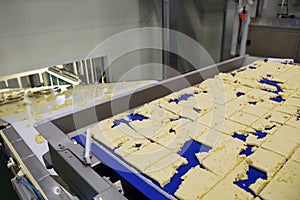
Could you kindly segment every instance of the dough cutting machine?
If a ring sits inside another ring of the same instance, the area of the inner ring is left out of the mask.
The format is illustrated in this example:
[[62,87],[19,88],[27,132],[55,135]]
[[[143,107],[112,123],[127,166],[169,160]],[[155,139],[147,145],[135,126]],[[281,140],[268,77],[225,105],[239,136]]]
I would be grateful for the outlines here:
[[[125,162],[111,150],[93,139],[92,138],[90,148],[92,156],[90,163],[87,163],[84,155],[85,151],[84,147],[86,143],[87,129],[100,121],[121,113],[143,105],[154,100],[190,86],[196,85],[209,78],[221,72],[229,72],[260,59],[246,55],[203,68],[192,72],[181,75],[141,88],[134,92],[107,100],[95,106],[79,111],[66,113],[65,115],[52,119],[47,119],[36,124],[36,129],[45,137],[48,142],[49,148],[49,154],[44,156],[46,163],[49,168],[53,167],[58,174],[77,196],[81,199],[140,199],[144,198],[159,199],[175,199],[171,186],[162,188],[148,177],[144,175]],[[186,152],[193,152],[193,148],[199,150],[199,144],[192,144]],[[201,149],[208,152],[208,147],[203,146]],[[190,164],[194,163],[191,160]],[[178,185],[180,183],[173,183]]]

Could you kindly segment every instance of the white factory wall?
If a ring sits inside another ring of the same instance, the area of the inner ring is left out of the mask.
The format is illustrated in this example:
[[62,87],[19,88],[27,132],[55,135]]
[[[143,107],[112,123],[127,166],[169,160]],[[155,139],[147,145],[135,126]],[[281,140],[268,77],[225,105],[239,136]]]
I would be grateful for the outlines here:
[[[137,0],[65,0],[53,0],[49,1],[31,0],[0,1],[0,76],[49,66],[49,65],[66,63],[84,58],[97,44],[112,35],[133,28],[151,25],[156,25],[160,26],[161,23],[158,12],[153,12],[161,7],[156,4],[161,1]],[[118,73],[118,68],[122,68],[122,71],[127,71],[131,67],[130,62],[131,58],[123,58],[125,62],[116,62],[112,68],[116,80],[123,75]],[[148,62],[145,58],[154,58],[143,54],[144,58],[135,57],[134,65],[141,64],[141,61]],[[147,71],[149,77],[160,78],[153,75],[151,71]],[[138,71],[135,77],[141,77],[144,72]],[[161,56],[155,59],[155,61],[161,61]]]

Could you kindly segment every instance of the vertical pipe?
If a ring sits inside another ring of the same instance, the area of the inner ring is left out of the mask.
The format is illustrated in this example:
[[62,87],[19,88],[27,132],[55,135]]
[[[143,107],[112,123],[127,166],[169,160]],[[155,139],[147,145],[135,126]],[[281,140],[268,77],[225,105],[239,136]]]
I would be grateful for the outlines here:
[[163,73],[163,79],[167,79],[168,78],[167,69],[168,65],[169,67],[169,30],[170,26],[169,22],[170,4],[169,0],[162,0],[162,28],[163,26],[162,41],[163,48],[162,55]]
[[88,71],[87,62],[88,61],[84,60],[85,67],[85,71],[87,83],[88,85],[90,83]]
[[262,17],[263,8],[264,2],[264,0],[258,0],[257,3],[256,17]]
[[17,77],[18,86],[19,88],[23,88],[22,84],[21,79],[20,77]]
[[248,34],[248,30],[251,19],[250,18],[250,14],[248,14],[245,22],[243,31],[242,36],[242,38],[240,48],[240,56],[241,56],[245,55],[246,51],[247,40]]
[[5,80],[4,79],[5,87],[8,88],[8,82],[9,81]]
[[78,72],[76,62],[73,62],[73,70],[75,75],[78,75]]
[[38,73],[39,77],[40,84],[43,84],[43,78],[41,73]]
[[89,59],[91,73],[91,77],[92,83],[95,83],[95,72],[93,66],[92,59]]
[[227,1],[223,1],[223,25],[222,32],[221,47],[220,57],[220,61],[223,61],[224,59],[224,53],[225,49],[224,48],[225,44],[223,43],[225,43],[226,25],[226,21],[227,5]]
[[50,78],[50,85],[53,86],[53,79],[51,78],[53,78],[51,74],[49,74]]

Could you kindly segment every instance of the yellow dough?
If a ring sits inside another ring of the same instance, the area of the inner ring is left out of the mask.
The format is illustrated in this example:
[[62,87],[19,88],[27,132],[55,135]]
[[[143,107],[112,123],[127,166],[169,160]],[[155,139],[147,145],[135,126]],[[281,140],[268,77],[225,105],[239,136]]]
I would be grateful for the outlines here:
[[186,159],[182,157],[181,157],[177,154],[172,154],[163,158],[149,167],[145,169],[144,173],[158,182],[162,187],[169,183],[172,177],[178,172],[177,170],[180,166],[185,165],[188,163]]
[[295,151],[291,158],[291,160],[295,161],[296,162],[300,163],[300,148],[299,146],[297,150],[295,150]]
[[266,113],[270,110],[261,106],[249,104],[245,106],[242,110],[244,112],[260,117],[266,114]]
[[225,133],[229,135],[233,135],[235,133],[243,133],[246,129],[247,128],[246,126],[230,120],[226,120],[222,121],[217,125],[213,128],[221,132]]
[[249,189],[255,193],[255,194],[259,194],[264,187],[268,184],[269,180],[265,180],[260,178],[258,178],[255,183],[251,184],[249,187]]
[[216,200],[233,199],[248,200],[252,200],[253,196],[233,183],[233,182],[241,179],[238,177],[243,177],[243,173],[245,175],[248,170],[248,166],[246,162],[243,162],[237,166],[230,174],[223,179],[206,194],[202,199],[205,200],[212,200],[212,199]]
[[206,170],[201,168],[197,165],[196,167],[189,170],[185,175],[181,177],[183,181],[176,192],[175,191],[175,196],[180,199],[187,199],[191,200],[196,199],[200,199],[203,195],[207,193],[214,184],[216,184],[219,179],[220,178],[216,175]]
[[230,117],[230,120],[246,125],[250,125],[259,119],[257,116],[246,113],[244,113],[239,111],[235,113]]
[[274,175],[280,168],[285,162],[285,157],[273,152],[262,148],[258,148],[255,152],[246,159],[249,164],[258,169],[262,171],[267,173],[269,179],[270,178],[274,176]]
[[243,143],[239,140],[231,139],[232,140],[225,142],[227,143],[223,145],[218,148],[211,151],[205,157],[202,161],[201,163],[205,168],[214,173],[220,176],[224,175],[234,168],[242,159],[243,158],[238,155],[243,147]]
[[275,135],[270,135],[262,145],[263,148],[270,150],[286,157],[287,158],[289,158],[296,148],[298,144],[296,142],[286,139],[283,137]]
[[272,122],[276,122],[282,124],[283,124],[291,118],[291,116],[287,114],[276,111],[275,112],[274,110],[269,112],[263,117],[266,119],[267,119]]
[[119,146],[115,151],[116,153],[117,154],[123,157],[129,154],[139,150],[145,146],[150,144],[150,141],[146,139],[132,139],[120,144],[120,148]]
[[142,171],[144,171],[153,164],[165,157],[168,156],[170,156],[175,153],[173,153],[168,149],[160,145],[155,143],[150,143],[152,144],[147,145],[139,150],[132,153],[127,156],[124,157],[125,160],[138,169]]
[[293,141],[298,142],[296,143],[300,143],[300,134],[299,129],[293,127],[287,126],[283,126],[279,128],[278,128],[274,134],[278,136],[281,136]]
[[36,135],[35,139],[36,143],[41,144],[43,144],[45,141],[44,137],[39,133],[40,134]]
[[295,200],[300,199],[300,164],[295,162],[291,160],[289,160],[275,176],[270,182],[262,191],[259,195],[262,199],[269,200],[283,200],[281,199],[290,200]]
[[[299,171],[300,159],[300,122],[297,118],[300,114],[300,66],[288,65],[272,62],[258,61],[229,73],[221,73],[200,83],[198,87],[189,87],[146,104],[130,111],[135,114],[143,115],[147,119],[131,121],[128,116],[129,112],[123,113],[97,123],[91,130],[92,136],[101,143],[112,149],[131,166],[155,181],[162,187],[170,182],[180,166],[187,164],[187,160],[178,154],[186,142],[192,140],[212,148],[207,152],[193,152],[200,164],[190,169],[181,177],[182,181],[174,196],[179,199],[221,199],[265,199],[299,199],[300,195]],[[250,189],[259,196],[255,197],[234,183],[237,181],[249,179],[247,173],[250,166],[267,173],[268,180],[258,179],[250,185]],[[259,82],[264,78],[275,81],[280,81],[279,86],[283,89],[277,94],[265,90],[275,91],[277,87]],[[240,155],[249,145],[253,146],[251,156]],[[189,98],[176,103],[172,101],[186,94],[191,94]],[[256,130],[268,134],[263,138],[258,139],[255,134]],[[232,137],[236,133],[246,135],[246,141]],[[113,127],[116,121],[122,119],[128,121],[129,125],[122,123],[118,126]],[[279,95],[283,98],[284,102],[276,102],[270,99]],[[85,95],[91,95],[86,90]],[[114,92],[109,89],[107,93]],[[0,110],[0,114],[4,112]]]

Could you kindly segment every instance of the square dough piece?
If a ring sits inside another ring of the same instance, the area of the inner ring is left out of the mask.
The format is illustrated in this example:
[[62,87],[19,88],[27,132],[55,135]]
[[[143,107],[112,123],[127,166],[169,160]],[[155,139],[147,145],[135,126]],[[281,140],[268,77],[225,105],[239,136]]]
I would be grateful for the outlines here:
[[102,131],[102,132],[96,129],[92,128],[91,130],[91,134],[95,140],[96,140],[104,144],[110,148],[113,149],[117,147],[121,144],[131,139],[140,139],[145,138],[134,131],[128,126],[124,124],[120,124],[120,125],[105,131]]
[[260,117],[264,116],[269,110],[269,109],[256,105],[249,104],[245,106],[242,110],[244,112]]
[[182,106],[182,110],[178,113],[177,113],[178,115],[191,120],[193,121],[199,117],[203,115],[203,112],[198,113],[198,112],[191,108],[183,107]]
[[299,120],[297,116],[294,116],[286,122],[286,125],[292,126],[300,129],[300,118]]
[[219,179],[219,177],[212,173],[206,170],[201,168],[197,166],[188,171],[186,174],[181,177],[183,180],[177,191],[175,192],[175,196],[180,199],[187,199],[191,200],[195,199],[199,199],[210,190],[210,189]]
[[284,156],[287,158],[289,158],[296,148],[298,144],[296,142],[292,141],[280,136],[274,135],[270,135],[262,145],[263,148],[267,149]]
[[240,112],[241,111],[234,113],[229,119],[236,122],[246,125],[250,125],[252,124],[259,119],[257,116],[246,113]]
[[134,140],[132,139],[125,142],[119,147],[115,150],[115,153],[123,157],[128,155],[129,154],[139,150],[147,145],[151,144],[150,143],[150,141],[146,139],[138,139]]
[[233,135],[235,133],[243,133],[247,128],[246,126],[236,122],[229,120],[226,120],[222,121],[214,127],[213,127],[214,129],[226,134],[231,135]]
[[211,128],[213,127],[221,121],[225,119],[219,115],[212,110],[213,111],[211,111],[196,119],[196,121],[206,126]]
[[291,160],[289,160],[275,176],[270,182],[262,191],[259,195],[262,199],[269,200],[283,200],[281,199],[289,200],[293,200],[300,199],[300,164],[295,162]]
[[291,117],[292,116],[285,113],[283,113],[276,111],[273,110],[269,112],[263,117],[266,119],[267,119],[272,122],[276,122],[280,124],[285,124],[285,122],[287,122]]
[[176,130],[176,135],[183,135],[187,136],[191,138],[193,138],[197,135],[201,135],[209,131],[209,127],[206,126],[197,122],[191,122],[182,126],[177,129]]
[[292,115],[290,114],[295,114],[297,112],[298,108],[294,106],[286,104],[281,104],[283,105],[279,105],[274,108],[275,111],[277,111],[288,114]]
[[173,154],[170,150],[160,145],[155,143],[150,143],[152,144],[147,145],[139,150],[140,151],[136,151],[123,158],[129,163],[133,166],[142,171],[142,172],[147,168],[161,159],[172,154]]
[[214,109],[212,112],[217,115],[227,119],[228,118],[235,112],[239,109],[235,108],[233,108],[225,105],[221,105],[223,106],[220,106]]
[[[276,122],[272,122],[270,120],[266,120],[266,119],[262,118],[253,123],[251,126],[252,128],[256,130],[259,130],[259,131],[265,132],[271,134],[274,133],[279,125],[279,124],[277,124]],[[266,129],[270,129],[270,130],[266,130]],[[270,129],[271,127],[272,129]]]
[[286,161],[285,157],[273,152],[262,148],[258,148],[253,154],[248,157],[247,157],[246,161],[251,165],[256,168],[267,173],[269,179],[270,178],[274,176],[274,175]]
[[232,137],[228,135],[222,133],[216,130],[212,129],[209,130],[209,131],[202,134],[196,135],[191,139],[193,139],[198,142],[205,145],[210,147],[212,148],[216,148],[222,145],[228,141],[232,139]]
[[246,174],[249,168],[246,162],[242,162],[241,164],[236,167],[233,171],[209,191],[202,199],[205,200],[225,200],[229,199],[248,200],[253,200],[253,196],[233,183],[235,181],[236,181],[241,174]]
[[298,142],[296,143],[300,143],[300,130],[296,128],[288,126],[284,126],[286,125],[282,126],[276,130],[274,134],[278,136],[281,136],[293,141]]
[[249,133],[247,137],[245,142],[247,145],[260,146],[261,146],[261,144],[265,141],[268,136],[267,136],[264,138],[262,138],[258,139],[258,137],[251,133]]
[[291,158],[291,160],[295,160],[293,161],[300,163],[300,146],[294,153]]
[[285,102],[286,104],[294,106],[299,107],[300,103],[300,99],[299,98],[295,98],[291,97],[292,98],[288,98]]
[[230,171],[236,166],[244,159],[238,155],[244,146],[242,141],[234,139],[233,139],[227,142],[222,146],[209,152],[201,162],[201,163],[205,168],[214,173],[220,176],[222,176],[226,174]]
[[177,173],[179,172],[177,170],[180,166],[185,165],[189,162],[184,158],[182,157],[177,154],[172,154],[170,155],[165,157],[152,165],[146,169],[143,173],[144,173],[159,183],[161,187],[163,187],[170,182],[171,178]]
[[258,195],[261,191],[266,185],[267,184],[269,183],[269,180],[266,180],[259,178],[254,182],[256,183],[251,184],[249,187],[250,190],[254,192],[254,193]]
[[237,99],[234,99],[231,101],[225,104],[226,108],[227,107],[233,108],[237,110],[242,110],[247,104],[247,100],[244,96],[244,98],[241,97]]

